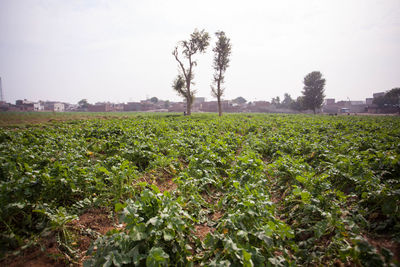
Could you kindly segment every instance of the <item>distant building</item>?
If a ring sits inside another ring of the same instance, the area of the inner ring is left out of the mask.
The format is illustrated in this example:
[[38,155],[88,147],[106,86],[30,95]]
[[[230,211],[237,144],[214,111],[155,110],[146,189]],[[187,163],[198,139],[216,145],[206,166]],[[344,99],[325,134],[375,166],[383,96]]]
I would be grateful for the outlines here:
[[3,101],[0,101],[0,111],[8,111],[10,108],[10,104]]
[[267,101],[253,101],[250,106],[250,102],[247,106],[247,111],[254,112],[275,112],[276,110],[276,106]]
[[89,105],[88,107],[88,111],[91,112],[108,112],[112,111],[112,105],[113,104],[109,103],[98,102],[94,104],[96,105]]
[[40,105],[43,106],[42,110],[46,111],[63,112],[65,111],[65,104],[60,102],[52,101],[43,101],[45,102],[39,101]]
[[329,105],[324,105],[322,108],[322,112],[332,114],[336,114],[338,113],[340,109],[338,105],[336,104],[333,104]]
[[34,111],[44,111],[44,107],[39,101],[38,103],[34,103]]
[[106,105],[104,104],[105,105],[101,104],[98,104],[94,105],[89,105],[88,107],[88,111],[91,112],[106,112]]
[[326,99],[325,100],[325,105],[331,105],[335,104],[335,99],[333,98],[328,98]]
[[64,112],[65,108],[65,105],[62,103],[54,103],[53,107],[53,111],[56,112]]
[[148,111],[155,110],[156,108],[156,104],[152,102],[148,101],[141,101],[141,111]]
[[363,101],[350,101],[350,105],[362,105],[366,103]]
[[174,102],[169,104],[171,105],[168,108],[168,112],[184,112],[185,110],[185,104],[182,102]]
[[193,104],[202,103],[206,101],[205,97],[195,97],[194,102]]
[[344,100],[336,102],[336,105],[339,107],[349,107],[351,104],[351,102],[346,100]]
[[208,101],[203,103],[202,103],[201,107],[201,111],[206,112],[217,112],[218,110],[218,102],[216,101]]
[[69,104],[64,103],[65,107],[65,111],[78,111],[79,109],[79,105],[77,104],[71,104],[67,103]]
[[330,101],[326,101],[329,99],[326,99],[325,103],[322,107],[322,111],[325,113],[331,113],[329,114],[336,113],[363,113],[368,112],[367,106],[364,101],[359,101],[357,100],[353,101],[345,100],[334,102]]
[[34,102],[29,101],[25,99],[23,100],[16,100],[15,110],[24,111],[34,111]]
[[[222,112],[230,113],[231,112],[240,112],[241,110],[241,106],[238,105],[229,100],[222,100],[221,102],[221,106]],[[201,103],[201,107],[200,111],[207,112],[218,112],[218,101],[209,101]]]
[[122,103],[117,103],[119,104],[115,104],[113,105],[114,111],[119,112],[125,111],[124,110],[124,104]]
[[373,101],[373,98],[366,98],[366,104],[368,105],[372,105]]
[[137,102],[128,102],[128,103],[123,105],[123,111],[140,111],[141,109],[141,103]]
[[54,111],[54,104],[58,102],[50,101],[45,101],[40,103],[43,105],[45,111]]
[[373,94],[373,98],[377,98],[382,97],[385,95],[385,92],[378,92],[380,93],[375,93]]
[[264,107],[268,107],[272,104],[270,102],[266,101],[254,101],[253,103],[255,107],[266,108]]
[[[322,112],[327,113],[333,114],[337,114],[338,113],[340,109],[339,106],[341,106],[342,102],[343,101],[340,101],[336,103],[334,98],[329,98],[331,99],[325,99],[324,105],[322,107]],[[344,103],[343,104],[344,106]]]
[[30,104],[28,105],[35,103],[31,101],[29,101],[26,99],[23,100],[16,100],[16,105],[23,105]]
[[202,110],[203,108],[203,103],[205,103],[205,97],[195,97],[194,101],[192,105],[192,112],[198,112]]

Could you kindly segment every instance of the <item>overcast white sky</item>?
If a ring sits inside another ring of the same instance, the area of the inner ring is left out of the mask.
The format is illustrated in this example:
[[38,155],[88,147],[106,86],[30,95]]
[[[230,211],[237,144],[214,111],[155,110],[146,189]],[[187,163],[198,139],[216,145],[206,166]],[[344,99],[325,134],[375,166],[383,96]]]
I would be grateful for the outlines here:
[[[373,92],[385,91],[400,86],[400,0],[364,0],[228,1],[204,0],[200,1],[170,0],[149,1],[121,0],[0,0],[0,75],[6,100],[13,103],[16,99],[68,101],[74,103],[85,97],[90,102],[105,101],[122,102],[135,101],[155,96],[161,99],[180,100],[170,86],[178,72],[177,64],[171,53],[177,42],[188,38],[195,28],[204,29],[212,35],[211,46],[216,42],[214,32],[221,29],[231,38],[232,48],[231,64],[226,73],[226,100],[241,96],[249,100],[269,100],[286,92],[295,97],[301,95],[303,78],[308,73],[315,70],[321,71],[327,81],[325,90],[326,96],[341,99],[361,100],[372,96]],[[197,94],[211,100],[210,87],[212,76],[212,52],[210,47],[207,53],[197,57],[198,65],[195,70],[195,79]]]

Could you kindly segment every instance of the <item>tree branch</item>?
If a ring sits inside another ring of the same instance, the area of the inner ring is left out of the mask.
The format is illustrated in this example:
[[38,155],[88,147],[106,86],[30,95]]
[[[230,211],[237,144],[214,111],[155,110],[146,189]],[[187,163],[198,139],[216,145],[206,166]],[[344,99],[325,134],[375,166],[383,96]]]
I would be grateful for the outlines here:
[[187,81],[188,77],[188,76],[185,70],[183,63],[179,60],[178,55],[178,49],[176,46],[175,48],[172,54],[173,54],[175,58],[179,64],[182,70],[184,76]]

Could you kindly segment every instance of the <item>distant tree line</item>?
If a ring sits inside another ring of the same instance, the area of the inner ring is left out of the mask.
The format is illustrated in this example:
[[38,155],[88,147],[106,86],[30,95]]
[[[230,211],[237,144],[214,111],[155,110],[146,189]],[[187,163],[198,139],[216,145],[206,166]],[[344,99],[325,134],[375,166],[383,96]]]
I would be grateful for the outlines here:
[[233,98],[233,103],[238,104],[243,104],[247,102],[248,101],[244,98],[240,96],[238,97],[234,99]]
[[305,76],[304,81],[303,80],[304,85],[302,93],[302,96],[300,96],[296,99],[292,99],[292,97],[286,92],[282,101],[280,101],[280,97],[278,96],[271,99],[271,103],[275,105],[277,108],[281,108],[290,109],[298,111],[307,110],[313,110],[314,114],[316,113],[317,109],[321,108],[325,96],[324,93],[324,89],[326,81],[323,77],[321,72],[317,71],[313,71]]
[[90,104],[88,103],[87,99],[83,99],[79,101],[78,104],[79,108],[82,109],[86,109],[88,108]]
[[373,99],[373,104],[377,105],[380,108],[386,108],[384,107],[393,108],[398,108],[399,114],[400,112],[400,88],[393,88],[385,93],[383,96],[377,97]]

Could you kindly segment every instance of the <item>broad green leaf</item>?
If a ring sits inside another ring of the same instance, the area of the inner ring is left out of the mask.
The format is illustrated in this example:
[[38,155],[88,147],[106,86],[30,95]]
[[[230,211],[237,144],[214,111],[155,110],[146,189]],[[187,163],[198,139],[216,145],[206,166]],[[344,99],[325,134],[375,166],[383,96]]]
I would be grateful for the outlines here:
[[163,249],[159,247],[152,247],[146,259],[146,266],[151,267],[167,266],[168,265],[169,255],[166,253],[165,253]]
[[140,224],[135,225],[131,230],[129,234],[133,241],[139,241],[144,239],[147,237],[146,228],[145,224],[144,223],[140,223]]
[[169,241],[174,239],[174,235],[173,231],[169,231],[165,230],[163,232],[163,236],[165,241]]
[[123,209],[128,205],[125,203],[121,204],[123,203],[116,203],[115,206],[115,211],[118,212]]
[[387,215],[396,214],[397,210],[398,212],[398,208],[399,208],[394,199],[387,199],[383,202],[382,207],[382,212]]
[[251,254],[247,252],[247,251],[243,249],[242,251],[243,259],[243,266],[248,267],[253,267],[254,265],[251,259]]

